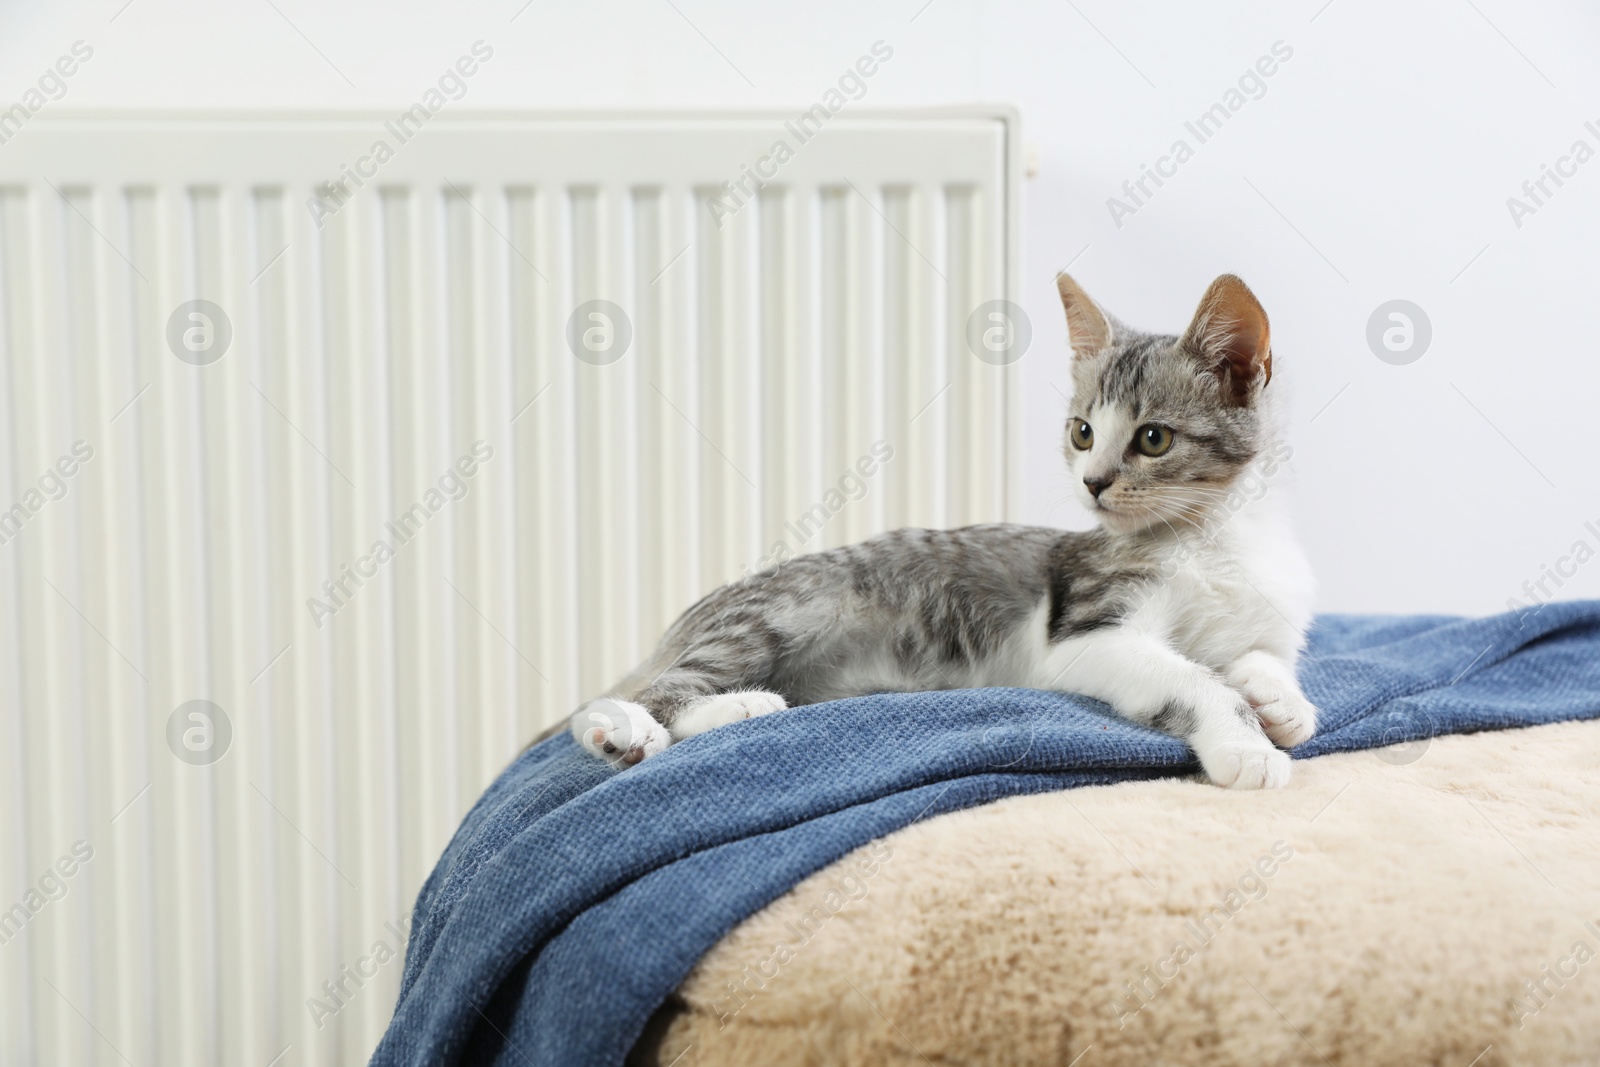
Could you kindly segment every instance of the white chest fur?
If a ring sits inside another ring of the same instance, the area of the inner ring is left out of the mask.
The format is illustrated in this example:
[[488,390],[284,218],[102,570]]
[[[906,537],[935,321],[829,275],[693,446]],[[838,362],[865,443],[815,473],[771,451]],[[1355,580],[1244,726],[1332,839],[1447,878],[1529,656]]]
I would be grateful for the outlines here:
[[1203,529],[1188,529],[1163,541],[1156,550],[1160,577],[1144,592],[1128,619],[1129,626],[1160,636],[1190,659],[1220,669],[1252,649],[1264,649],[1293,661],[1310,617],[1313,588],[1311,573],[1288,522],[1276,501],[1257,501]]

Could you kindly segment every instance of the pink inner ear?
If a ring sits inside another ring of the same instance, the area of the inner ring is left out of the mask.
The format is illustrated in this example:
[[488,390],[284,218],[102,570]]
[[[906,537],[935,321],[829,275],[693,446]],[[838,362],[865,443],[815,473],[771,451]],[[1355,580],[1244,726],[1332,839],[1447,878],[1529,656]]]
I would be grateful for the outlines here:
[[1233,399],[1240,403],[1247,398],[1258,373],[1264,375],[1263,386],[1270,381],[1271,373],[1270,339],[1264,318],[1256,324],[1242,322],[1225,341],[1217,367],[1218,375],[1230,388]]
[[1215,280],[1203,299],[1190,335],[1201,349],[1211,352],[1218,360],[1212,367],[1235,403],[1246,403],[1259,374],[1263,377],[1263,387],[1271,378],[1270,330],[1266,314],[1247,286],[1235,276],[1226,275]]
[[1111,342],[1111,326],[1106,316],[1070,276],[1063,272],[1057,275],[1057,286],[1069,325],[1069,343],[1076,358],[1090,358]]

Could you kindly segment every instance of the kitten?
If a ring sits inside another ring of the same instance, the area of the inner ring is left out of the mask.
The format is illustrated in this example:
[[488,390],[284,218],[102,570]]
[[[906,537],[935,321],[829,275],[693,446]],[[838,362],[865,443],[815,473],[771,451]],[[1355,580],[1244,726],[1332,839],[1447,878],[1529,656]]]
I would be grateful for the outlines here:
[[1272,359],[1267,315],[1243,281],[1228,274],[1215,279],[1182,337],[1140,333],[1109,317],[1065,273],[1056,279],[1070,329],[1073,389],[1065,453],[1078,492],[1100,527],[1083,533],[999,523],[948,530],[903,529],[800,558],[716,589],[675,621],[652,656],[603,698],[585,705],[572,717],[573,734],[588,751],[632,765],[680,740],[734,721],[802,705],[877,692],[1008,686],[1061,690],[1098,697],[1123,716],[1187,740],[1212,782],[1236,788],[1281,787],[1290,777],[1286,748],[1313,736],[1317,713],[1296,682],[1295,665],[1310,615],[1311,577],[1276,494],[1229,493],[1256,462],[1286,455],[1273,434]]

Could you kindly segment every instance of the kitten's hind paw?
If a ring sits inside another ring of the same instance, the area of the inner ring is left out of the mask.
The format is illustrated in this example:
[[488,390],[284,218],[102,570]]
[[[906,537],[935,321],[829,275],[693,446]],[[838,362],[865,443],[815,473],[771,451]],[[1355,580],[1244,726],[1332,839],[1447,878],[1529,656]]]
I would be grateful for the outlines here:
[[734,722],[786,709],[788,705],[780,694],[763,691],[744,691],[713,695],[685,708],[674,721],[671,732],[674,738],[680,740]]
[[1197,752],[1207,776],[1217,785],[1235,789],[1281,788],[1289,782],[1291,761],[1287,755],[1263,740],[1252,742],[1227,741]]
[[673,742],[665,727],[651,716],[647,709],[637,703],[601,698],[585,704],[572,716],[572,731],[576,740],[587,751],[614,764],[633,765],[664,750]]

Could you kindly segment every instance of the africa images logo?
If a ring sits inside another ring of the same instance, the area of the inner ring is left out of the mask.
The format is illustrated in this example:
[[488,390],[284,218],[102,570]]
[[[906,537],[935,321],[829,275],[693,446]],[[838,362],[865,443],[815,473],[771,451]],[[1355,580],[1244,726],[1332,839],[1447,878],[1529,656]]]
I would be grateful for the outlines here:
[[1167,153],[1156,158],[1154,165],[1142,164],[1140,176],[1125,181],[1122,186],[1123,197],[1109,196],[1106,205],[1116,229],[1122,228],[1125,219],[1135,214],[1147,204],[1167,181],[1177,176],[1180,167],[1195,156],[1197,146],[1205,144],[1217,135],[1228,121],[1250,102],[1262,99],[1269,91],[1268,81],[1294,56],[1294,48],[1281,39],[1270,45],[1269,53],[1261,56],[1222,94],[1221,98],[1193,120],[1184,122],[1184,127],[1195,143],[1181,137],[1175,140]]
[[376,179],[382,166],[393,159],[398,149],[417,135],[431,118],[441,112],[448,102],[461,100],[468,92],[468,79],[494,56],[493,48],[480,39],[471,45],[471,55],[463,55],[423,92],[419,100],[394,119],[384,123],[384,129],[396,142],[392,145],[387,137],[379,137],[370,147],[368,153],[356,159],[354,165],[341,165],[339,176],[322,183],[306,202],[307,210],[320,231],[325,219],[338,213],[367,183]]
[[882,39],[871,44],[870,55],[864,54],[837,79],[836,86],[828,88],[818,102],[792,120],[784,122],[783,129],[796,142],[791,146],[788,137],[778,137],[754,165],[742,164],[739,177],[724,183],[719,191],[706,199],[708,210],[719,228],[756,196],[760,189],[777,178],[781,168],[796,156],[797,150],[821,132],[828,120],[843,110],[848,102],[861,100],[868,91],[868,81],[894,54],[894,49]]

